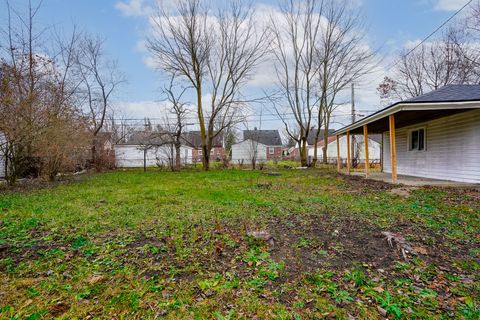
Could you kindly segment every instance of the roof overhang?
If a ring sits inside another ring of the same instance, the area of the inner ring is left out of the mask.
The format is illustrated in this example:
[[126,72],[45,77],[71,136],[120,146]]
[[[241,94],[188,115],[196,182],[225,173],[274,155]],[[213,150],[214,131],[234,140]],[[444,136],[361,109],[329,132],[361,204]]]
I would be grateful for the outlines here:
[[370,132],[375,133],[380,133],[384,131],[388,131],[387,117],[393,114],[397,114],[401,115],[400,123],[396,123],[396,127],[400,128],[401,127],[430,120],[441,117],[480,108],[480,101],[458,101],[456,102],[424,102],[420,103],[410,102],[400,102],[374,113],[369,116],[358,121],[348,126],[346,126],[336,131],[333,135],[340,135],[348,132],[353,133],[361,133],[363,125],[375,124],[373,127],[373,131],[369,129]]

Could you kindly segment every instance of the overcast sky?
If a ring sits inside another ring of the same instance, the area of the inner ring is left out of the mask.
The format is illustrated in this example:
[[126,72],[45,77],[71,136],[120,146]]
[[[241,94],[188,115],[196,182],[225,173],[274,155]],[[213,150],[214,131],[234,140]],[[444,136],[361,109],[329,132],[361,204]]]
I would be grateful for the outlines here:
[[[117,103],[128,116],[138,118],[159,116],[158,101],[162,99],[159,89],[161,76],[152,67],[148,59],[148,54],[143,44],[149,28],[148,17],[151,0],[44,0],[39,23],[46,25],[54,24],[67,29],[74,23],[84,30],[99,34],[106,39],[106,48],[110,56],[118,60],[121,71],[126,75],[128,82],[116,97]],[[373,48],[380,48],[380,52],[384,59],[377,73],[372,75],[356,90],[357,102],[357,109],[366,114],[380,107],[380,102],[375,90],[385,73],[384,68],[399,51],[416,43],[427,35],[469,0],[352,0],[366,19],[369,45]],[[273,0],[262,0],[253,2],[259,6],[275,6],[277,2]],[[263,127],[276,128],[281,124],[275,121],[265,121]],[[268,73],[259,71],[258,77],[263,81],[269,81]],[[347,122],[349,118],[341,119],[343,113],[349,112],[341,109],[338,116],[339,122]],[[16,0],[12,2],[19,6],[27,0]]]

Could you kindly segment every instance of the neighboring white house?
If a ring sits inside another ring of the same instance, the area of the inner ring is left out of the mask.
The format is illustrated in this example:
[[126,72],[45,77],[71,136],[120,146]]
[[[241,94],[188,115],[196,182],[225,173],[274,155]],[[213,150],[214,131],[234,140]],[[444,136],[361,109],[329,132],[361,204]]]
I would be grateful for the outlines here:
[[[166,143],[164,138],[160,137],[157,133],[148,132],[136,132],[128,139],[126,143],[116,144],[115,147],[115,163],[117,167],[132,168],[139,167],[143,167],[144,163],[148,166],[165,165],[167,166],[175,160],[175,149],[173,145],[169,143]],[[193,156],[193,148],[188,146],[182,145],[180,149],[180,156],[182,164],[191,164]]]
[[[369,162],[372,163],[372,162],[379,163],[381,158],[381,136],[376,134],[376,137],[369,137],[368,148],[369,146]],[[337,158],[337,145],[336,136],[332,136],[328,138],[327,154],[327,158],[329,162],[336,162]],[[355,138],[355,152],[357,159],[360,163],[365,163],[365,152],[364,141],[363,136],[359,136]],[[339,138],[340,152],[340,156],[343,160],[347,158],[347,140],[345,136]],[[319,162],[323,160],[323,147],[324,143],[323,138],[317,145],[317,158]],[[310,148],[308,151],[308,156],[313,158],[314,154],[314,148]]]
[[247,139],[239,143],[232,145],[232,161],[235,163],[243,163],[247,164],[252,163],[254,158],[256,159],[256,163],[263,163],[267,161],[267,146],[251,139]]
[[436,179],[473,183],[480,183],[480,85],[449,85],[421,96],[396,103],[336,132],[338,135],[362,133],[365,128],[371,133],[382,133],[384,142],[383,153],[383,171],[392,175],[392,181],[397,182],[397,174]]
[[[171,159],[175,159],[175,150],[172,150],[170,146],[163,145],[165,146],[152,147],[145,150],[143,145],[133,144],[117,144],[115,147],[115,162],[117,167],[132,168],[144,166],[144,158],[145,156],[146,166],[167,165],[170,163]],[[192,164],[192,148],[183,145],[180,150],[182,164]]]
[[256,163],[263,163],[269,160],[279,160],[282,156],[282,142],[278,130],[256,130],[243,130],[243,141],[239,143],[232,145],[232,161],[235,163],[243,163],[247,164],[252,163],[255,158]]

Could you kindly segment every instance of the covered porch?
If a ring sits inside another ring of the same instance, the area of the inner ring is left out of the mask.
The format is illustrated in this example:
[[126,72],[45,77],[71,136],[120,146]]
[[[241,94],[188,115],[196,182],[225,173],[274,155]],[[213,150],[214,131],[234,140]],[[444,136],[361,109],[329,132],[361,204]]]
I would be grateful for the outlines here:
[[[335,132],[337,143],[337,170],[342,173],[351,174],[360,174],[368,178],[395,183],[402,183],[408,185],[427,185],[450,186],[456,185],[475,186],[475,184],[425,178],[421,177],[405,175],[399,176],[397,173],[397,146],[398,142],[397,137],[397,129],[412,126],[434,120],[455,115],[479,108],[479,104],[469,101],[464,102],[436,102],[430,103],[406,102],[396,104],[381,110],[363,119],[341,129]],[[368,134],[382,134],[383,140],[382,144],[384,149],[382,153],[387,157],[382,157],[382,172],[371,172],[369,165],[365,165],[364,172],[353,172],[352,167],[352,136],[363,137],[366,159],[365,164],[369,163],[368,146]],[[347,154],[346,165],[342,166],[342,160],[340,156],[340,146],[337,141],[343,136],[346,136],[347,142]],[[384,165],[387,164],[390,171],[389,173],[383,172]],[[443,164],[448,168],[448,163],[446,159]],[[389,158],[387,163],[384,162],[385,158]],[[400,148],[400,152],[406,151]]]

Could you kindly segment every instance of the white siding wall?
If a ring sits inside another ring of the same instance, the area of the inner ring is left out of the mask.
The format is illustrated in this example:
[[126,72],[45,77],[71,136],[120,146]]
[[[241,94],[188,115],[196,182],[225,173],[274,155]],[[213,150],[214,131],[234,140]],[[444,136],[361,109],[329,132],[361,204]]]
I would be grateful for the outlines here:
[[[478,109],[410,126],[396,130],[397,162],[397,173],[399,174],[429,178],[474,183],[480,183],[480,110]],[[426,130],[426,151],[408,151],[408,131],[423,126]],[[391,173],[391,165],[389,133],[384,132],[384,172]]]
[[250,140],[246,140],[239,143],[232,145],[232,159],[233,163],[238,163],[242,161],[246,164],[253,161],[252,160],[255,155],[255,149],[256,151],[256,156],[257,162],[265,162],[267,158],[267,146],[260,143]]
[[[138,145],[115,145],[115,161],[117,167],[127,167],[125,168],[143,167],[144,155],[144,151],[140,149]],[[164,146],[163,147],[155,148],[147,150],[146,161],[146,166],[156,166],[159,161],[167,165],[170,154],[170,147]],[[192,164],[192,148],[181,146],[181,155],[182,163],[187,164]]]
[[[379,143],[369,138],[369,160],[379,160],[380,158],[381,147]],[[328,144],[327,151],[327,158],[332,159],[336,159],[337,155],[337,143],[335,139],[334,141]],[[340,156],[343,160],[347,158],[347,141],[346,136],[342,136],[339,140],[340,146]],[[360,149],[359,157],[361,161],[365,161],[364,142],[363,136],[359,135],[356,135],[356,140]],[[323,159],[323,153],[322,148],[317,148],[317,156],[319,160]],[[312,147],[308,152],[309,156],[313,157],[314,153],[314,149]]]

